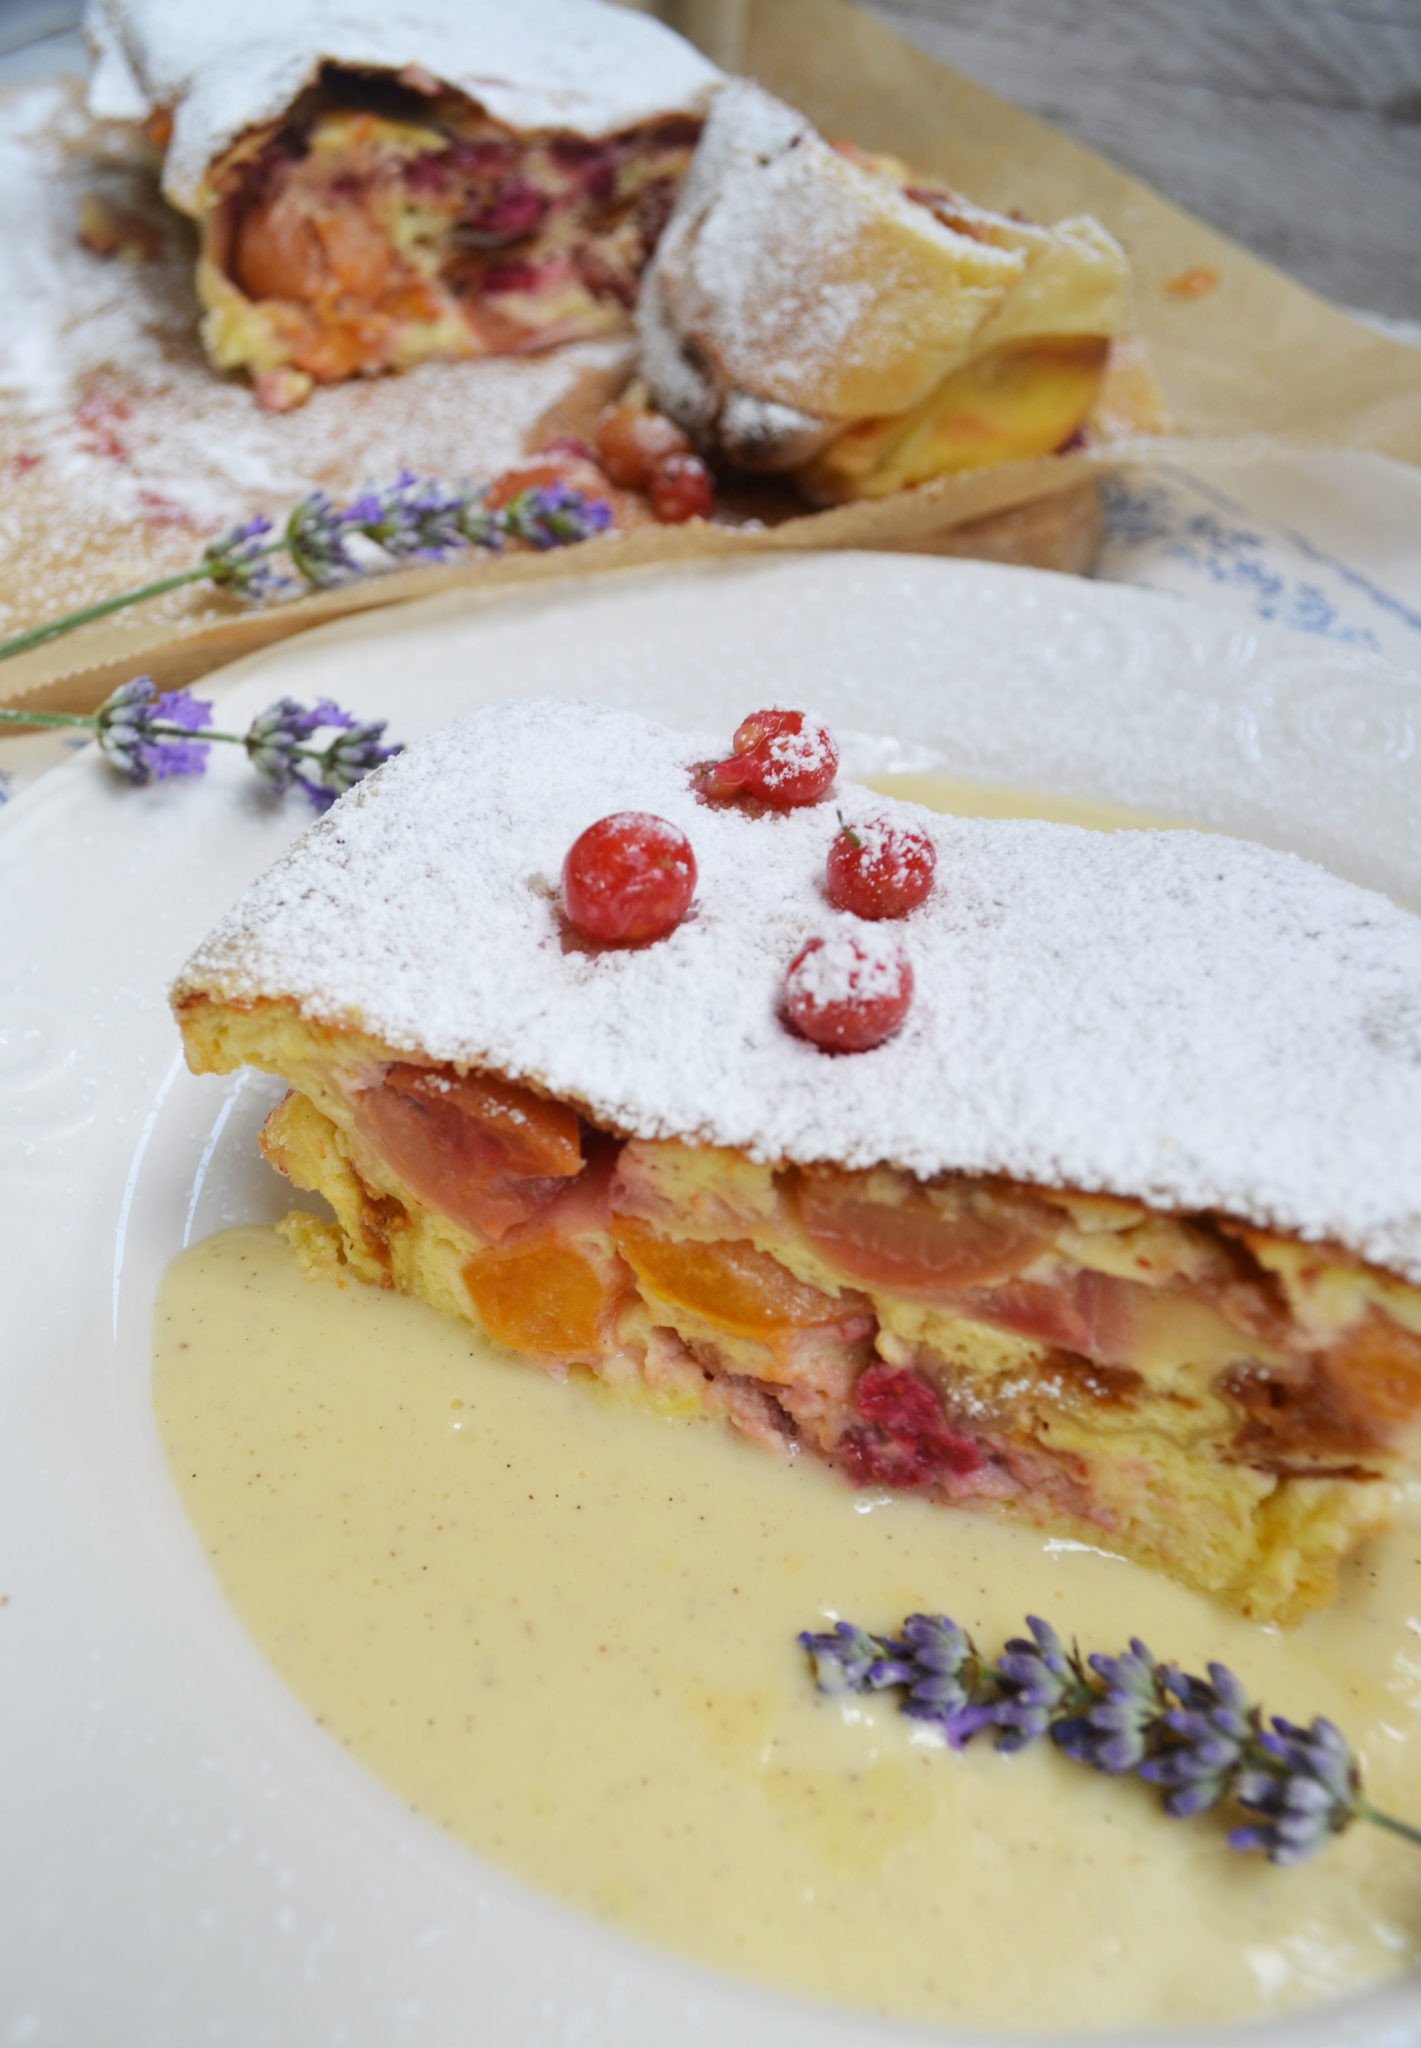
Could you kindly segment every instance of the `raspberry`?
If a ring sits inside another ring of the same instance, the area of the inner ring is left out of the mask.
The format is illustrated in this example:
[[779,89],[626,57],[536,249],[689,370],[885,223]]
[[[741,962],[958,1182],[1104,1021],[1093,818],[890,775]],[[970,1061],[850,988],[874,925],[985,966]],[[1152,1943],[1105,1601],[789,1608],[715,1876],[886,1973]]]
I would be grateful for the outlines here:
[[837,746],[827,728],[803,712],[776,707],[754,712],[742,722],[733,736],[731,757],[721,762],[709,764],[698,773],[697,786],[701,793],[717,800],[751,796],[772,809],[788,809],[819,800],[832,785],[840,761]]
[[846,1430],[836,1445],[836,1453],[856,1485],[882,1484],[903,1488],[930,1486],[948,1475],[964,1477],[980,1469],[984,1461],[977,1442],[949,1428],[936,1391],[917,1374],[879,1362],[867,1367],[854,1388],[854,1406],[862,1421]]
[[785,976],[785,1007],[790,1021],[800,1034],[825,1050],[840,1052],[866,1051],[880,1044],[898,1029],[906,1016],[913,990],[912,968],[897,942],[885,933],[844,931],[809,941],[794,959]]
[[562,872],[562,903],[569,921],[586,936],[610,945],[636,946],[664,937],[680,923],[692,900],[698,874],[690,842],[674,825],[654,815],[638,812],[610,814],[584,831],[567,853]]
[[654,470],[670,456],[689,453],[691,444],[683,431],[664,415],[642,407],[619,404],[602,416],[595,430],[596,454],[610,480],[624,488],[643,490],[649,486]]
[[848,824],[840,817],[841,830],[834,840],[827,859],[826,890],[834,906],[869,920],[901,917],[924,900],[933,885],[936,856],[931,839],[919,827],[895,825],[878,818],[859,824]]
[[709,471],[703,461],[693,453],[673,453],[660,460],[653,469],[647,489],[653,511],[660,523],[679,524],[696,517],[708,518],[714,508],[714,491]]

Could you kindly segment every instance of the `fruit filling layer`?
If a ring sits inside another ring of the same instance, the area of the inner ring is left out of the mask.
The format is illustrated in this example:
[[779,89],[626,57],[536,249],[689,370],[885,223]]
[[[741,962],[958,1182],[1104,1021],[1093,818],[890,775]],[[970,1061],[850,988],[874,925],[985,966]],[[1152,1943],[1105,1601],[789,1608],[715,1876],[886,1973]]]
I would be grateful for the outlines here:
[[428,90],[328,68],[323,82],[276,132],[265,130],[237,148],[218,175],[218,203],[207,219],[201,273],[208,342],[222,366],[296,370],[320,383],[407,366],[421,360],[523,352],[624,327],[640,274],[666,221],[700,130],[697,118],[680,115],[594,141],[564,132],[517,136],[463,97],[427,82]]
[[[561,1104],[498,1077],[402,1063],[372,1073],[308,1075],[270,1120],[263,1144],[276,1165],[333,1201],[340,1224],[334,1255],[367,1278],[419,1292],[556,1372],[580,1365],[611,1379],[640,1379],[673,1401],[723,1413],[747,1434],[830,1461],[854,1487],[905,1489],[944,1501],[994,1501],[1156,1563],[1263,1611],[1292,1612],[1326,1596],[1343,1526],[1349,1541],[1382,1515],[1387,1484],[1421,1433],[1421,1292],[1333,1250],[1237,1226],[1224,1217],[1166,1215],[1129,1201],[949,1173],[925,1182],[893,1169],[773,1168],[721,1148],[615,1137]],[[1269,1549],[1287,1557],[1288,1584],[1268,1584]],[[1170,1523],[1188,1528],[1172,1549]]]

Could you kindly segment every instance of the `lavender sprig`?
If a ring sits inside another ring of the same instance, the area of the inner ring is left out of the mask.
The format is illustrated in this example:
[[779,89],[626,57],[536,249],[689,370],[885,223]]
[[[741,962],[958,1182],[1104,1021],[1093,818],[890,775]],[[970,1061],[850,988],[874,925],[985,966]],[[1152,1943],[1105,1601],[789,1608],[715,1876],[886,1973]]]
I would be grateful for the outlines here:
[[[103,617],[203,580],[252,603],[336,585],[411,560],[439,560],[467,548],[495,554],[511,541],[540,551],[580,543],[607,529],[613,520],[609,503],[562,484],[524,490],[499,509],[487,508],[483,489],[452,490],[402,469],[392,485],[366,491],[342,507],[319,489],[300,499],[279,527],[257,515],[207,543],[196,564],[0,639],[0,660],[15,656]],[[374,542],[381,552],[374,562],[351,549],[358,537]],[[0,710],[0,721],[34,724],[42,720],[15,710]],[[291,575],[276,569],[272,558],[285,554]]]
[[[132,782],[141,785],[173,776],[204,773],[211,743],[239,744],[262,780],[278,794],[296,785],[317,808],[323,808],[401,748],[383,744],[386,721],[362,722],[327,698],[307,708],[284,696],[256,716],[243,734],[210,730],[214,707],[183,692],[159,692],[151,677],[142,676],[118,687],[93,715],[24,713],[26,724],[86,729],[94,734],[102,754]],[[320,731],[332,734],[323,746],[307,744]],[[188,737],[199,730],[205,735],[200,742]]]
[[475,502],[468,493],[450,492],[431,480],[420,480],[412,471],[402,470],[390,488],[365,492],[344,509],[345,526],[377,544],[393,560],[417,559],[438,561],[471,542],[472,537],[465,520]]
[[499,514],[504,532],[510,537],[540,550],[581,542],[606,529],[611,523],[611,508],[604,500],[592,498],[572,487],[557,483],[526,489],[510,499]]
[[210,744],[187,737],[211,724],[212,707],[181,692],[159,693],[150,677],[138,677],[114,690],[92,722],[93,726],[101,752],[133,783],[142,784],[176,775],[204,772]]
[[1213,1662],[1205,1679],[1159,1663],[1137,1638],[1118,1656],[1067,1651],[1048,1622],[1028,1616],[1029,1637],[1011,1639],[994,1665],[982,1661],[969,1635],[945,1615],[907,1616],[899,1637],[876,1636],[844,1620],[827,1633],[802,1632],[797,1641],[811,1658],[817,1687],[825,1694],[898,1690],[900,1712],[938,1724],[951,1747],[959,1748],[983,1727],[996,1729],[996,1748],[1013,1752],[1046,1735],[1069,1757],[1111,1775],[1134,1774],[1162,1788],[1166,1813],[1186,1819],[1230,1800],[1248,1818],[1227,1836],[1233,1849],[1262,1851],[1275,1866],[1300,1862],[1360,1818],[1421,1846],[1421,1830],[1373,1808],[1363,1797],[1359,1765],[1333,1723],[1318,1717],[1306,1728],[1277,1717],[1267,1721],[1228,1667]]

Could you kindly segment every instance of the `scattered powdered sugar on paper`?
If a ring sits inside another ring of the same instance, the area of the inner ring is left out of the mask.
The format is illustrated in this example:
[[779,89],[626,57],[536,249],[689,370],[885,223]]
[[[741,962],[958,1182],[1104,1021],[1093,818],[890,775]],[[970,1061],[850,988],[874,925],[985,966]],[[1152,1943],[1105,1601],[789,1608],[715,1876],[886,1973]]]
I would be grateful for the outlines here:
[[[725,741],[674,734],[621,711],[546,700],[485,708],[411,748],[346,797],[243,900],[188,965],[178,990],[238,1000],[289,996],[313,1019],[366,1029],[402,1054],[496,1069],[582,1103],[596,1119],[638,1134],[740,1146],[763,1158],[897,1164],[922,1175],[958,1168],[1113,1193],[1188,1211],[1214,1209],[1311,1238],[1334,1237],[1366,1257],[1421,1281],[1421,1067],[1411,1037],[1382,1029],[1385,1019],[1415,1017],[1421,985],[1421,920],[1305,861],[1242,842],[1187,832],[1095,832],[1029,821],[947,819],[848,787],[812,808],[757,818],[696,802],[687,774]],[[872,802],[874,813],[928,830],[938,849],[937,884],[926,902],[893,930],[915,971],[915,998],[899,1034],[867,1054],[828,1055],[787,1031],[778,1017],[785,968],[810,937],[846,928],[821,888],[838,804]],[[619,809],[651,810],[688,834],[700,869],[694,911],[667,939],[635,952],[563,953],[552,898],[567,846],[595,819]]]
[[[254,513],[282,514],[298,496],[319,485],[340,496],[409,467],[451,483],[485,480],[519,460],[534,423],[584,376],[630,367],[630,341],[584,343],[536,356],[426,365],[408,373],[320,390],[300,411],[278,416],[258,409],[246,380],[215,373],[199,345],[193,231],[158,198],[152,162],[131,129],[92,123],[65,84],[25,91],[0,107],[0,363],[0,624],[17,624],[193,562],[200,539]],[[159,242],[154,261],[130,262],[94,256],[78,239],[79,207],[85,196],[98,196],[151,222]]]

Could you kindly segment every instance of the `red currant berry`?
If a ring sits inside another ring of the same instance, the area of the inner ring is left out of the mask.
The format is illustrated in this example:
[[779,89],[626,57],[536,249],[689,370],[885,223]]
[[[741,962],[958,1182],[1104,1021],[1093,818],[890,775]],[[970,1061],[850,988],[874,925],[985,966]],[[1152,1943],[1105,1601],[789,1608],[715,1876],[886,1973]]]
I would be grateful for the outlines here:
[[569,921],[586,936],[607,944],[633,946],[664,937],[680,923],[691,902],[697,879],[696,861],[688,839],[672,824],[654,815],[638,812],[609,814],[582,833],[567,853],[562,872],[562,903]]
[[709,471],[703,461],[693,453],[673,453],[660,460],[652,470],[647,490],[652,508],[658,521],[669,524],[681,524],[695,517],[708,518],[714,509],[714,490]]
[[901,917],[922,902],[932,888],[936,859],[934,846],[927,833],[915,826],[896,825],[880,818],[851,825],[842,819],[827,858],[826,885],[828,898],[838,908],[870,920]]
[[841,931],[827,938],[812,938],[793,960],[785,976],[785,1007],[790,1021],[801,1034],[823,1049],[842,1052],[865,1051],[883,1042],[901,1027],[914,991],[912,969],[897,940],[886,933]]
[[619,404],[603,415],[595,430],[596,453],[606,473],[614,483],[625,488],[643,490],[649,486],[656,466],[672,455],[689,453],[691,444],[685,433],[667,416],[642,407]]
[[754,712],[735,731],[730,759],[709,765],[699,773],[698,786],[704,794],[718,799],[751,795],[773,809],[787,809],[817,801],[831,787],[840,761],[837,746],[825,725],[799,711],[773,708]]

